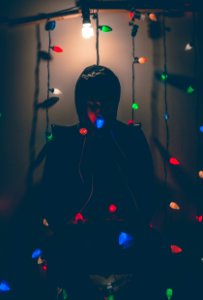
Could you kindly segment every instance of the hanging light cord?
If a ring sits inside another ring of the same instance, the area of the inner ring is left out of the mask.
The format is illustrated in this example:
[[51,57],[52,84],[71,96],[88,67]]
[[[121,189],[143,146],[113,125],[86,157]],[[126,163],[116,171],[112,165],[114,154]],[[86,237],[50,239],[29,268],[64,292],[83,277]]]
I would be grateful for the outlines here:
[[197,138],[197,158],[196,163],[197,173],[199,170],[199,168],[202,168],[200,159],[202,155],[201,154],[201,139],[199,127],[200,125],[200,96],[198,92],[199,88],[198,77],[199,79],[198,64],[198,53],[196,37],[196,30],[197,26],[196,21],[196,14],[197,13],[193,12],[193,25],[192,36],[192,40],[194,51],[194,81],[196,86],[197,84],[196,91],[196,101],[195,118],[196,122]]
[[[135,52],[135,36],[132,36],[132,104],[133,106],[135,95],[135,66],[134,62]],[[133,122],[134,120],[134,110],[132,107],[132,117],[131,115]]]
[[[47,63],[47,99],[49,99],[50,95],[50,61],[48,58]],[[49,134],[50,121],[49,120],[49,111],[47,107],[46,110],[46,140]],[[48,53],[49,57],[51,56],[50,51],[51,53],[51,33],[52,32],[48,31]]]
[[99,19],[98,10],[95,15],[96,21],[96,64],[98,65],[100,64],[99,49]]
[[[168,101],[167,95],[168,97],[167,90],[167,81],[165,78],[164,83],[164,98],[165,110],[164,115],[166,134],[166,138],[165,142],[167,154],[169,149],[170,135],[168,121],[168,116],[169,118],[168,111]],[[163,41],[164,59],[164,75],[167,76],[167,53],[166,36],[166,28],[165,21],[165,17],[163,14]],[[167,162],[165,158],[164,159],[164,181],[166,184],[167,180],[168,173],[167,170]]]

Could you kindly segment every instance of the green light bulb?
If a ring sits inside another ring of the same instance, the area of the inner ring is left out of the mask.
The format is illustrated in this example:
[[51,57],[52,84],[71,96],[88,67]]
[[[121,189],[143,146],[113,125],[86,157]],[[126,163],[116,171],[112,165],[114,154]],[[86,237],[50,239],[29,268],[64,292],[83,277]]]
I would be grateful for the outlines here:
[[54,138],[52,133],[47,133],[46,137],[47,141],[52,141],[53,139]]
[[114,296],[112,295],[110,295],[106,298],[109,300],[114,300]]
[[137,103],[133,103],[132,105],[132,109],[135,110],[136,110],[140,107],[139,106]]
[[104,32],[108,32],[112,31],[112,28],[110,26],[106,25],[101,25],[103,26],[100,26],[101,31]]
[[187,93],[190,94],[194,93],[195,89],[190,85],[187,89]]
[[166,293],[167,299],[170,300],[171,299],[173,294],[173,290],[171,288],[167,288]]
[[161,78],[163,81],[167,80],[168,76],[167,73],[163,72],[161,75]]

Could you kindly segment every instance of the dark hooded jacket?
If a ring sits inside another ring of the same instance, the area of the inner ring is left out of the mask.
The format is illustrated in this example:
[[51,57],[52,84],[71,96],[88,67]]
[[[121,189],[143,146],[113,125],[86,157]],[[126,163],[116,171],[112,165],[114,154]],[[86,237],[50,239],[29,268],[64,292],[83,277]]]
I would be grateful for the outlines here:
[[[153,193],[154,178],[152,161],[149,148],[141,128],[137,126],[129,126],[116,120],[117,111],[120,97],[120,84],[118,79],[112,71],[105,67],[95,65],[85,69],[80,76],[76,84],[75,93],[75,102],[79,123],[71,126],[52,125],[53,141],[49,143],[43,178],[43,213],[52,228],[56,229],[67,224],[74,223],[75,215],[80,211],[84,218],[81,222],[92,224],[114,222],[125,222],[133,226],[139,223],[148,224],[153,211],[154,199]],[[102,114],[105,120],[104,126],[99,129],[92,125],[87,116],[87,100],[98,100],[102,102]],[[115,203],[117,210],[113,215],[108,210],[108,206]],[[87,129],[87,134],[81,134],[81,128]]]

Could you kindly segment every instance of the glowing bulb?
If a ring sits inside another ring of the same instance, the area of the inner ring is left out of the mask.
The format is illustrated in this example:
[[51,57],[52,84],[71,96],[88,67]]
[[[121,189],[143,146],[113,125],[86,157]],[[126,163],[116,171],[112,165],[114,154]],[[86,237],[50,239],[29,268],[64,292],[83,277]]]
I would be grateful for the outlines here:
[[161,78],[163,81],[167,80],[168,76],[167,73],[163,72],[161,75]]
[[57,46],[52,46],[51,49],[55,52],[59,53],[63,52],[63,49],[61,47]]
[[157,18],[156,14],[152,13],[149,14],[149,19],[154,22],[158,21],[157,20]]
[[203,125],[201,125],[199,129],[200,129],[200,132],[203,132]]
[[144,64],[145,63],[149,60],[148,59],[147,57],[135,57],[134,59],[134,63]]
[[193,46],[192,43],[187,43],[185,47],[185,51],[189,51],[192,50]]
[[175,202],[170,202],[169,206],[170,206],[171,209],[176,210],[180,210],[180,206]]
[[117,206],[114,204],[110,204],[108,208],[109,212],[111,213],[115,213],[117,210]]
[[36,259],[40,256],[42,255],[42,250],[40,249],[35,249],[33,253],[32,254],[32,259]]
[[86,135],[88,131],[87,130],[86,128],[80,128],[79,132],[80,132],[81,135]]
[[193,94],[195,90],[191,85],[187,87],[187,93],[189,94]]
[[50,88],[49,90],[52,94],[57,95],[61,95],[62,94],[61,90],[60,90],[57,88]]
[[172,165],[180,165],[180,163],[176,158],[172,157],[169,159],[169,163]]
[[47,227],[49,226],[48,222],[46,218],[44,218],[43,221],[43,225]]
[[203,216],[201,215],[197,216],[196,215],[196,219],[200,224],[203,220]]
[[47,265],[43,265],[42,268],[44,271],[47,271],[48,268]]
[[97,118],[95,123],[97,128],[99,129],[103,127],[105,122],[103,118],[101,117],[99,117]]
[[137,103],[133,103],[132,105],[132,109],[135,110],[136,110],[140,107],[139,106]]
[[131,120],[128,120],[127,124],[130,125],[134,125],[134,120],[130,119]]
[[7,282],[3,280],[1,281],[0,282],[0,292],[9,292],[11,289],[8,283],[9,282]]
[[199,176],[202,180],[203,178],[203,170],[200,170],[198,173]]
[[123,248],[127,248],[133,245],[134,241],[134,240],[133,236],[128,233],[124,232],[121,232],[119,236],[119,240],[118,241],[119,245],[123,247]]
[[92,37],[94,35],[94,31],[91,25],[91,23],[83,23],[82,32],[82,34],[83,38],[88,39]]
[[173,290],[171,288],[167,288],[166,293],[167,299],[170,300],[171,299],[173,294]]
[[106,25],[102,25],[98,27],[102,32],[108,32],[112,31],[112,28],[110,26]]
[[182,248],[176,245],[171,245],[170,248],[171,248],[171,252],[174,254],[177,254],[182,252],[184,250]]

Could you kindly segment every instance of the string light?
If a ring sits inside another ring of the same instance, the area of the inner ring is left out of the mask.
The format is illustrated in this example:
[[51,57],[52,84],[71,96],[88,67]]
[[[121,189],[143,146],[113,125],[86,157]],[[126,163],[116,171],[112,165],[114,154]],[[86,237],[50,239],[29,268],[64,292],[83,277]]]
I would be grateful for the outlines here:
[[134,110],[138,110],[139,109],[139,105],[138,104],[134,102],[132,105],[132,109]]
[[134,57],[133,63],[134,61],[134,63],[145,64],[147,61],[148,63],[148,58],[146,57]]
[[134,239],[132,235],[128,233],[124,232],[121,232],[119,235],[119,242],[118,240],[119,245],[123,247],[124,248],[128,248],[132,246],[134,242]]
[[112,28],[110,26],[106,25],[102,25],[98,26],[98,28],[99,29],[103,32],[111,32],[112,30]]
[[86,135],[88,132],[86,128],[81,128],[80,127],[79,132],[81,135]]
[[93,35],[94,37],[94,31],[91,24],[90,17],[90,13],[89,8],[85,7],[83,7],[82,10],[82,16],[83,20],[82,31],[81,30],[82,36],[83,38],[88,39],[92,37]]
[[42,255],[42,250],[38,248],[34,250],[32,254],[32,259],[36,259]]
[[166,292],[166,296],[168,300],[171,300],[173,294],[173,290],[171,288],[167,288]]
[[50,88],[49,90],[52,94],[57,95],[61,95],[62,93],[62,91],[60,89],[56,88]]
[[180,165],[180,162],[174,157],[172,157],[169,159],[169,163],[172,165]]
[[187,88],[187,90],[186,90],[188,94],[193,94],[195,90],[193,86],[191,85],[190,84]]
[[176,245],[171,245],[170,248],[172,253],[174,254],[178,254],[182,252],[184,250],[182,248]]
[[200,224],[203,220],[203,216],[201,215],[197,216],[196,215],[196,219]]
[[154,22],[157,22],[157,17],[155,13],[149,13],[149,15],[148,15],[150,20]]
[[174,210],[180,210],[180,206],[175,202],[170,202],[169,207]]
[[8,282],[4,280],[0,281],[0,294],[1,292],[4,293],[8,292],[12,289],[11,288]]
[[105,122],[105,120],[100,116],[98,117],[97,118],[95,124],[98,129],[102,128],[104,126]]
[[114,204],[110,204],[108,208],[108,211],[111,213],[115,213],[117,210],[118,209],[116,205]]
[[193,49],[193,44],[191,43],[187,43],[185,47],[185,51],[189,51]]
[[63,52],[63,49],[61,47],[57,46],[51,46],[51,48],[54,52],[59,53]]
[[203,170],[201,170],[198,172],[199,178],[203,179]]

